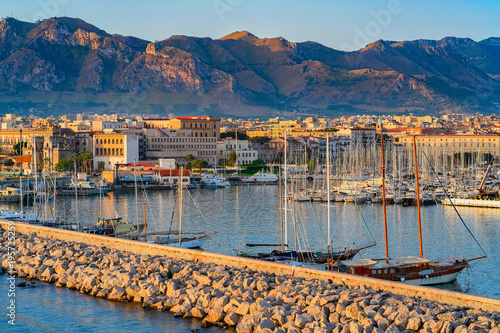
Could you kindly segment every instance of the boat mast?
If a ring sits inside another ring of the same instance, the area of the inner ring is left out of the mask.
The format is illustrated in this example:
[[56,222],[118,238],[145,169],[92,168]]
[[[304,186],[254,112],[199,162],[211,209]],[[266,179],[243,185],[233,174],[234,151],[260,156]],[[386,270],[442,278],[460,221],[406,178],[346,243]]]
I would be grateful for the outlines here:
[[285,140],[284,145],[284,157],[285,161],[284,176],[284,198],[285,196],[284,205],[284,241],[285,247],[288,247],[288,243],[287,224],[287,203],[288,199],[287,184],[288,175],[287,168],[287,131],[285,130],[284,136]]
[[329,250],[331,246],[331,238],[330,217],[330,167],[329,146],[329,133],[327,133],[326,136],[326,149],[327,169],[327,213],[328,221],[327,219],[328,225],[328,240],[327,244]]
[[[20,159],[20,201],[21,215],[21,219],[23,219],[23,194],[22,175],[22,159]],[[20,129],[19,150],[19,156],[22,156],[22,129]]]
[[389,262],[388,239],[387,227],[386,206],[386,202],[385,179],[385,170],[386,170],[385,166],[384,147],[383,130],[383,126],[380,120],[377,126],[379,130],[381,139],[381,157],[382,167],[380,168],[382,172],[382,195],[383,193],[382,202],[383,207],[384,227],[385,246],[386,258],[386,262]]
[[145,194],[145,190],[144,188],[143,195],[143,203],[144,221],[144,232],[146,236],[145,237],[145,241],[147,241],[147,229],[146,212],[146,201]]
[[238,127],[236,128],[235,137],[235,162],[236,166],[237,176],[239,176],[238,163],[238,137],[237,139],[238,131]]
[[181,231],[182,211],[182,192],[183,172],[183,168],[181,165],[179,176],[179,185],[178,183],[179,191],[179,247],[181,247],[181,241],[182,239],[181,235]]
[[136,160],[134,160],[134,176],[135,194],[135,202],[136,218],[137,234],[139,234],[139,224],[138,205],[138,198],[137,181],[136,164]]
[[416,144],[416,137],[417,136],[413,135],[413,146],[414,154],[415,174],[416,186],[417,204],[418,222],[419,234],[420,256],[422,259],[423,257],[423,253],[422,236],[421,217],[420,208],[420,204],[419,183],[419,178],[417,161]]

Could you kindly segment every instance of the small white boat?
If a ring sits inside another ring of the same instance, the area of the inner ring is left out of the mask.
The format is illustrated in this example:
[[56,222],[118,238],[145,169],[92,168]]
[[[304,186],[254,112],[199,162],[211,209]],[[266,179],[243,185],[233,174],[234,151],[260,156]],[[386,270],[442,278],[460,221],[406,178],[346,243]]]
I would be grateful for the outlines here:
[[242,179],[243,182],[277,182],[278,180],[278,176],[272,173],[267,173],[259,172],[255,174],[254,175],[243,178]]
[[208,174],[204,174],[200,182],[201,187],[212,188],[223,188],[230,187],[231,185],[229,181],[226,178],[214,175]]

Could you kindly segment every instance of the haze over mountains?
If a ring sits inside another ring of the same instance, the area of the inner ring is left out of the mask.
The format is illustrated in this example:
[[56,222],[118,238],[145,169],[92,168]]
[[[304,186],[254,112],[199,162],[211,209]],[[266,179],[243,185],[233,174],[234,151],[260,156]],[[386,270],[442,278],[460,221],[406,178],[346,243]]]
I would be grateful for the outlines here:
[[493,37],[477,42],[470,39],[449,37],[441,40],[421,40],[396,42],[379,40],[356,52],[342,52],[314,42],[293,43],[282,38],[259,38],[246,31],[235,32],[219,39],[176,36],[152,43],[138,38],[110,34],[79,19],[62,17],[49,19],[36,23],[28,23],[9,18],[0,21],[0,111],[5,112],[33,107],[53,113],[89,112],[103,112],[199,114],[244,116],[272,116],[292,112],[330,114],[342,113],[419,111],[429,113],[447,111],[498,113],[500,102],[500,38]]

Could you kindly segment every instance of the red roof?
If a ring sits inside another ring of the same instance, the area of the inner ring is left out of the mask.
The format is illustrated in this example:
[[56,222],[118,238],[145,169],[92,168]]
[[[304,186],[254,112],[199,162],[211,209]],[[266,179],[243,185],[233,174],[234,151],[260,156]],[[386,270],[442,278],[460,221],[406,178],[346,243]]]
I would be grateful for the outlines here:
[[179,116],[174,118],[174,119],[185,120],[210,120],[211,117],[209,116]]

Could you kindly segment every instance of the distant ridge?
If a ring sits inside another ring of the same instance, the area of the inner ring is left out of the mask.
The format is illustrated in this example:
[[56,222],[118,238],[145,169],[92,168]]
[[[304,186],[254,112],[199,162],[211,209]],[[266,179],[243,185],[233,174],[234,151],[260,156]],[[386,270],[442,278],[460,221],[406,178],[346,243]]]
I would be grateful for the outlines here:
[[439,40],[391,41],[378,40],[355,52],[339,51],[312,41],[295,43],[282,38],[259,38],[247,31],[237,31],[217,39],[176,35],[155,43],[131,36],[112,35],[78,18],[58,17],[32,23],[7,18],[0,21],[0,110],[5,112],[35,108],[53,113],[90,112],[113,112],[198,114],[249,116],[307,114],[332,115],[336,114],[373,112],[394,113],[413,112],[431,114],[444,111],[498,113],[500,102],[500,38],[493,37],[477,42],[467,38],[448,37]]

